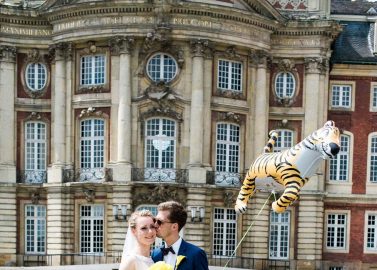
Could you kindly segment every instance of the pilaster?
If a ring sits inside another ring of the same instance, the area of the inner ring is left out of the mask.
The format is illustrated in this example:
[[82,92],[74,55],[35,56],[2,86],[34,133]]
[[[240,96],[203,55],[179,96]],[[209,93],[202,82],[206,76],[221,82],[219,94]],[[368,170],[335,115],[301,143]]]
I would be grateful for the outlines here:
[[0,265],[5,265],[12,266],[16,265],[17,243],[17,218],[16,187],[13,185],[5,184],[0,186],[0,214],[1,218],[0,225]]
[[62,172],[66,164],[66,101],[66,63],[67,53],[70,52],[69,47],[67,43],[59,43],[52,46],[51,47],[55,55],[55,66],[54,87],[52,90],[52,127],[51,138],[53,138],[52,143],[52,167],[48,169],[48,182],[53,183],[62,183],[63,174]]
[[269,99],[269,94],[267,80],[267,66],[268,56],[266,52],[262,51],[252,51],[251,54],[253,63],[256,65],[255,95],[254,117],[255,121],[254,122],[253,134],[254,140],[254,154],[255,156],[262,151],[266,141],[268,132],[268,127]]
[[0,125],[2,129],[2,133],[0,137],[0,182],[16,183],[15,151],[15,111],[14,107],[15,97],[15,73],[16,75],[15,67],[16,47],[6,46],[0,46]]
[[118,97],[119,103],[118,102],[117,134],[117,154],[116,165],[113,171],[113,181],[131,181],[131,126],[132,122],[131,107],[131,53],[134,39],[130,37],[116,37],[111,40],[111,50],[114,55],[119,55],[119,66],[118,89]]

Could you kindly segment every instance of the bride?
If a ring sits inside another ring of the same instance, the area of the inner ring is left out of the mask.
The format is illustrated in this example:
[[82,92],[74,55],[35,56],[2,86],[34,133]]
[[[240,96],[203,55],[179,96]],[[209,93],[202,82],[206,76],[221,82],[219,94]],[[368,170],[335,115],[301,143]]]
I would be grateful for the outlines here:
[[121,262],[118,270],[147,270],[154,262],[150,256],[150,252],[151,246],[154,243],[156,236],[155,220],[152,214],[149,210],[140,210],[142,211],[137,211],[131,214],[129,221],[128,231],[126,236]]

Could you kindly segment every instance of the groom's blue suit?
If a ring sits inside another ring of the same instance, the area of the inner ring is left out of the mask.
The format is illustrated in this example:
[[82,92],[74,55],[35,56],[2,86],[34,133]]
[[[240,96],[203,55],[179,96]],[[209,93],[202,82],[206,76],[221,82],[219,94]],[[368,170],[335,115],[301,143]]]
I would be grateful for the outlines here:
[[[208,270],[208,263],[206,254],[203,250],[196,246],[187,242],[182,239],[182,241],[178,252],[178,256],[182,255],[186,257],[179,265],[178,270]],[[156,248],[152,253],[152,257],[153,261],[157,262],[159,261],[163,261],[163,254],[160,248]]]

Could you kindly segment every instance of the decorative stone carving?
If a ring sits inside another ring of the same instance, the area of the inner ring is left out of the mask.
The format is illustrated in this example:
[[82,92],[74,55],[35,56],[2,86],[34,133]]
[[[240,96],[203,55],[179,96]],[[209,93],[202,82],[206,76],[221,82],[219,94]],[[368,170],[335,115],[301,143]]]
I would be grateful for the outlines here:
[[109,44],[110,50],[112,54],[112,55],[129,54],[131,53],[135,41],[133,37],[123,36],[117,36],[110,39]]
[[32,204],[38,204],[40,199],[40,194],[37,192],[35,192],[31,194],[31,198]]
[[238,114],[231,112],[220,112],[218,113],[217,114],[217,121],[227,121],[236,123],[240,124],[239,123],[243,122],[243,118]]
[[241,55],[237,54],[235,46],[229,46],[225,51],[224,56],[229,59],[237,60],[241,60]]
[[236,194],[234,192],[230,191],[224,191],[224,207],[231,208],[234,206],[234,202],[236,201]]
[[34,120],[41,120],[42,118],[42,117],[39,112],[31,112],[29,116],[28,117],[27,116],[25,120],[27,121]]
[[221,89],[217,89],[216,93],[218,97],[219,96],[227,98],[236,99],[244,99],[244,96],[242,92],[238,91],[227,90]]
[[180,202],[184,207],[186,203],[186,199],[185,201],[187,190],[181,187],[177,187],[166,185],[159,185],[155,186],[149,186],[145,188],[140,188],[136,187],[134,192],[131,194],[136,194],[133,199],[133,208],[135,209],[138,205],[145,204],[151,204],[155,205],[165,201],[172,200]]
[[158,82],[153,82],[149,87],[145,89],[144,93],[144,97],[146,97],[150,100],[156,103],[161,108],[167,108],[171,107],[176,99],[176,95],[169,86],[166,82],[162,81]]
[[61,43],[54,44],[49,47],[49,58],[51,62],[68,59],[66,60],[71,60],[73,55],[73,51],[74,47],[72,43],[64,42],[59,42]]
[[87,201],[88,202],[94,202],[95,195],[95,191],[92,189],[88,189],[84,188],[83,191],[85,198]]
[[288,59],[281,59],[278,63],[278,67],[279,71],[284,72],[289,72],[296,71],[294,62],[292,60]]
[[320,68],[322,64],[322,58],[305,58],[305,64],[306,72],[309,73],[318,73],[320,72]]
[[10,46],[6,46],[2,45],[1,47],[0,45],[0,59],[1,61],[10,62],[15,62],[16,54],[17,50],[16,47]]
[[194,40],[190,41],[191,51],[193,57],[204,57],[209,53],[206,53],[207,49],[211,51],[210,44],[208,40],[203,40],[197,39],[199,40]]
[[249,57],[250,55],[250,64],[255,67],[261,66],[263,67],[267,67],[268,63],[272,60],[271,59],[270,55],[266,52],[262,50],[256,50],[252,49],[250,52]]
[[79,118],[88,117],[94,117],[92,116],[99,117],[103,117],[104,115],[105,114],[101,111],[96,111],[96,109],[92,107],[90,107],[87,109],[82,110],[79,116]]

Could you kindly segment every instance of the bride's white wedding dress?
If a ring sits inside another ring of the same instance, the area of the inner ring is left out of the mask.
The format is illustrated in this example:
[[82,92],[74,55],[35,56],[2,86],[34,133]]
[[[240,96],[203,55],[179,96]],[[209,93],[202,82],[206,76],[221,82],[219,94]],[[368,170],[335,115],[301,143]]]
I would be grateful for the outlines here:
[[133,255],[137,258],[135,258],[136,265],[136,269],[139,270],[148,270],[149,267],[154,263],[151,257],[147,257],[139,255]]

